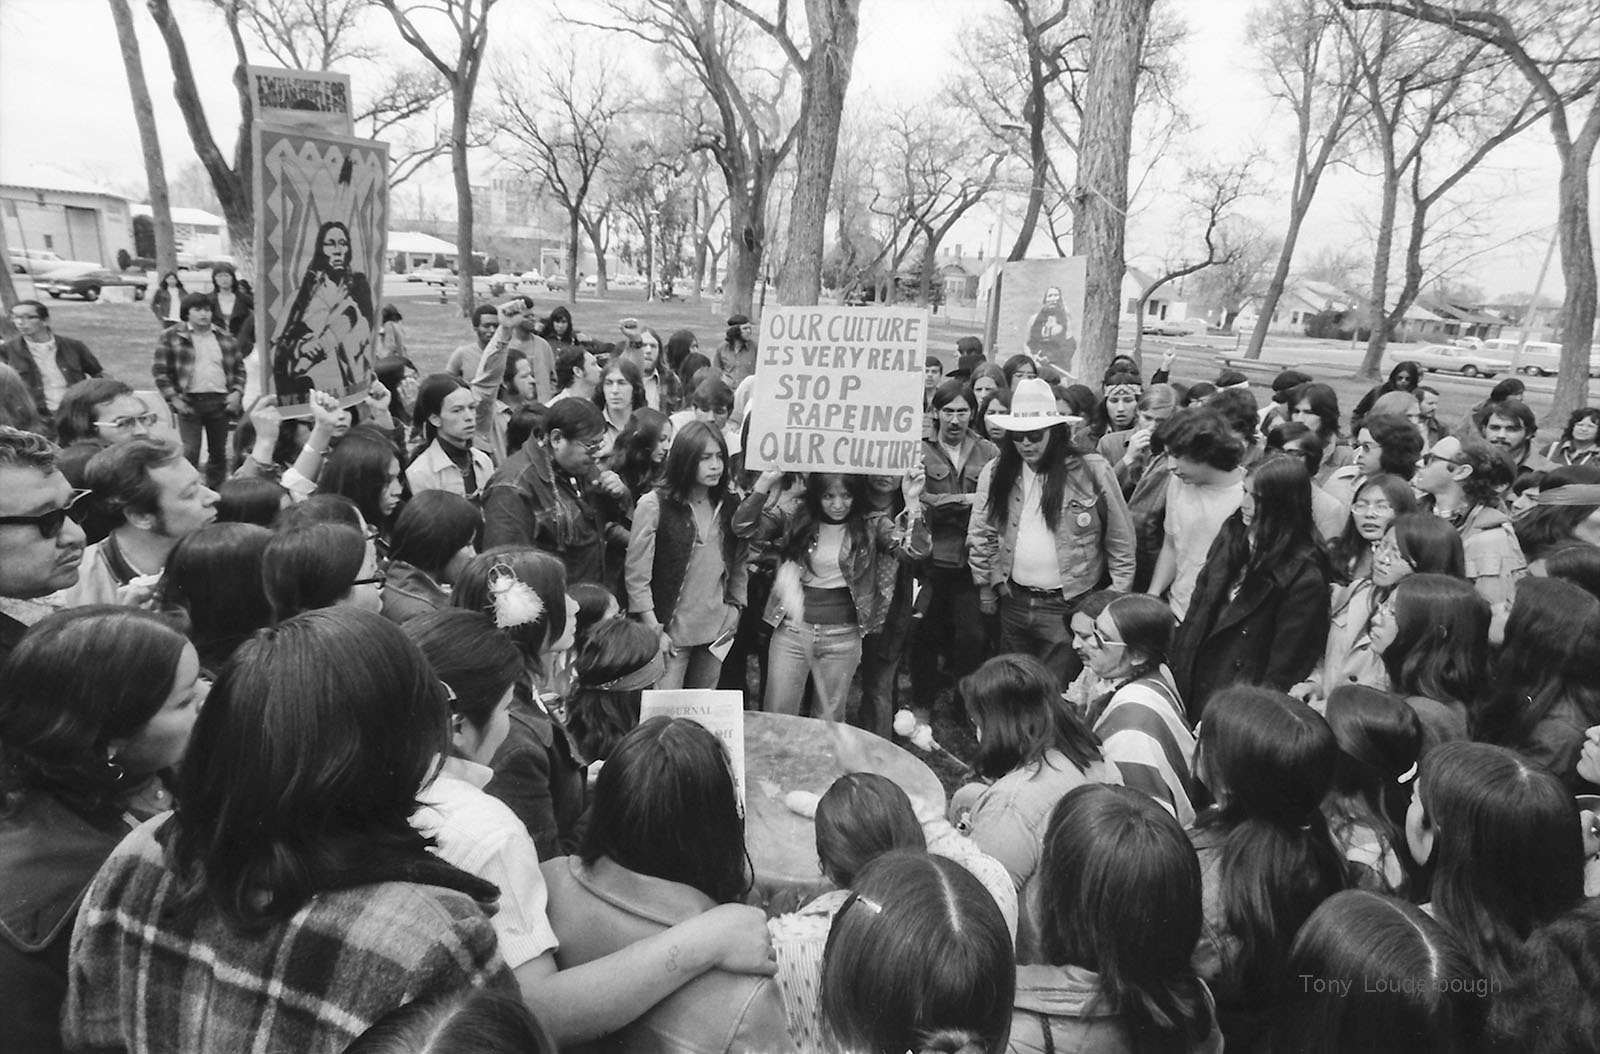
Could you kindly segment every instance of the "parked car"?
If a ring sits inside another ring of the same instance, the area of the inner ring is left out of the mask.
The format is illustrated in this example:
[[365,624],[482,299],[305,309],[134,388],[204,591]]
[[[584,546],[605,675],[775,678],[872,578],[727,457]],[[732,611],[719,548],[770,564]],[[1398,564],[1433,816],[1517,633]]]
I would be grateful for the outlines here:
[[88,301],[97,300],[104,288],[111,286],[132,286],[134,300],[142,300],[149,282],[143,275],[133,274],[123,275],[95,265],[70,265],[56,268],[35,278],[36,289],[58,299],[63,296],[76,296]]
[[1391,349],[1388,355],[1391,367],[1398,362],[1407,360],[1417,362],[1425,372],[1453,372],[1469,377],[1491,377],[1512,371],[1510,359],[1488,349],[1473,349],[1444,344],[1429,344],[1413,349]]
[[103,268],[103,264],[87,261],[68,260],[49,250],[20,249],[11,251],[10,258],[13,273],[26,273],[38,278],[63,269],[90,269]]
[[1529,376],[1553,376],[1559,369],[1561,348],[1559,344],[1539,341],[1529,341],[1522,347],[1520,357],[1518,353],[1520,341],[1512,339],[1498,338],[1484,342],[1483,350],[1519,365],[1519,371]]
[[420,268],[408,273],[408,280],[424,282],[429,285],[442,286],[448,285],[454,282],[456,277],[454,273],[447,268],[434,267],[436,268]]
[[1203,320],[1184,320],[1156,319],[1146,321],[1142,327],[1142,332],[1147,335],[1170,336],[1185,336],[1199,332],[1204,332],[1205,324]]

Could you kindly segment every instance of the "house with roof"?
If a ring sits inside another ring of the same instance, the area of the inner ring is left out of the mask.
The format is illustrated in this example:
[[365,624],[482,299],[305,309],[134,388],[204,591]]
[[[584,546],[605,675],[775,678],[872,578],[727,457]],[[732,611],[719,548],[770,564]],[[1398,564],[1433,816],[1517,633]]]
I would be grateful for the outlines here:
[[421,268],[444,266],[453,269],[457,255],[457,245],[439,238],[419,231],[390,231],[387,236],[388,270],[394,273],[405,273]]
[[1470,337],[1485,340],[1500,338],[1507,323],[1506,319],[1484,311],[1435,298],[1419,298],[1419,302],[1437,317],[1437,322],[1419,329],[1418,339],[1434,342],[1447,342],[1457,339]]
[[1139,300],[1157,280],[1146,271],[1132,265],[1125,267],[1121,285],[1122,307],[1120,325],[1149,325],[1161,322],[1179,322],[1187,319],[1188,303],[1179,296],[1180,285],[1176,283],[1166,283],[1145,303],[1142,317],[1139,311]]
[[[180,265],[185,267],[195,261],[229,256],[230,252],[227,228],[224,218],[202,209],[172,206],[169,210],[174,232],[174,242]],[[135,204],[130,207],[131,216],[136,220],[141,217],[153,217],[153,208],[147,204]]]
[[[1268,333],[1304,335],[1313,318],[1331,311],[1345,313],[1360,309],[1361,298],[1331,283],[1307,279],[1291,279],[1285,286],[1266,329]],[[1250,332],[1256,327],[1260,315],[1261,297],[1252,297],[1243,304],[1235,321],[1235,331]]]
[[42,162],[19,160],[9,152],[0,157],[0,213],[8,250],[50,251],[65,259],[92,262],[116,270],[118,249],[133,249],[129,198],[92,181]]

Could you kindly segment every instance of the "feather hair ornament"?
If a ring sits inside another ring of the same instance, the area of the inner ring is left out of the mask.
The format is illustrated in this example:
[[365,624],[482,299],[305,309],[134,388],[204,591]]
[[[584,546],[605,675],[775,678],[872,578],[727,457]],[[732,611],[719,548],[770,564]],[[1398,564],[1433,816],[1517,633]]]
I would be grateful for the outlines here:
[[519,579],[510,565],[500,561],[491,567],[488,578],[488,587],[491,595],[496,624],[499,628],[506,629],[539,621],[544,613],[544,604],[534,589]]

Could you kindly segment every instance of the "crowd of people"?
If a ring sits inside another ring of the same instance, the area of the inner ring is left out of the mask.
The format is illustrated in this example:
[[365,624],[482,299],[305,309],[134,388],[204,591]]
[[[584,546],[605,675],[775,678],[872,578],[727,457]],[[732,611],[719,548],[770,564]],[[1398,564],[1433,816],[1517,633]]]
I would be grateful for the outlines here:
[[[1258,391],[1237,370],[1186,384],[1119,354],[1094,387],[1029,353],[994,361],[972,337],[925,368],[923,457],[903,476],[757,471],[744,466],[757,331],[737,315],[712,351],[628,318],[611,341],[585,336],[562,306],[540,318],[525,297],[476,309],[471,339],[424,373],[395,310],[386,310],[375,380],[354,407],[314,392],[302,417],[267,395],[244,404],[249,292],[220,269],[210,294],[164,285],[150,375],[167,408],[150,407],[30,300],[11,310],[21,335],[0,346],[0,1019],[5,1042],[27,1051],[901,1051],[1582,1051],[1600,1031],[1600,818],[1600,571],[1600,408],[1580,409],[1548,444],[1512,380],[1455,424],[1414,364],[1402,363],[1345,418],[1334,388],[1294,369]],[[833,737],[842,776],[811,807],[825,893],[790,913],[751,903],[755,870],[726,748],[694,721],[639,717],[645,689],[742,690],[750,708],[846,723],[934,752],[928,728],[971,727],[966,780],[941,801],[899,784],[848,734]]]

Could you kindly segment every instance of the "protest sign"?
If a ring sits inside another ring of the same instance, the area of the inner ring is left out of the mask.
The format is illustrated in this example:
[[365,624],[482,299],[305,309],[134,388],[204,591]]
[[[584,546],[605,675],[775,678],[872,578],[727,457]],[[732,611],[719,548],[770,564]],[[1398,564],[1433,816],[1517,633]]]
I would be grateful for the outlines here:
[[254,120],[282,126],[313,129],[335,135],[354,136],[350,76],[341,73],[248,66],[247,73]]
[[1076,352],[1081,335],[1086,278],[1086,257],[1070,257],[1054,260],[1029,260],[1009,262],[1003,265],[995,356],[1001,361],[1019,352],[1025,352],[1064,371],[1075,379]]
[[922,435],[923,368],[927,347],[928,315],[926,309],[817,306],[770,309],[761,320],[746,467],[792,471],[898,475],[910,469],[919,455]]
[[741,815],[744,814],[745,780],[744,695],[738,690],[682,689],[678,690],[646,690],[641,693],[640,722],[659,716],[690,719],[700,724],[718,738],[728,750]]
[[281,412],[288,417],[308,415],[311,389],[334,395],[345,407],[362,401],[373,374],[388,221],[388,154],[386,144],[255,122],[254,129],[257,297],[256,352],[263,367],[264,386],[277,396]]

